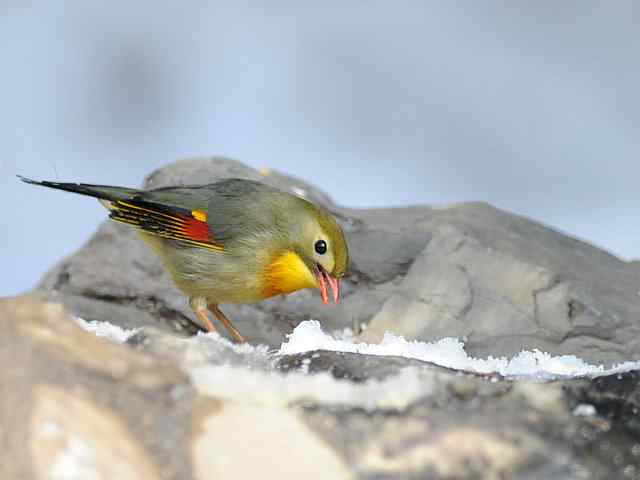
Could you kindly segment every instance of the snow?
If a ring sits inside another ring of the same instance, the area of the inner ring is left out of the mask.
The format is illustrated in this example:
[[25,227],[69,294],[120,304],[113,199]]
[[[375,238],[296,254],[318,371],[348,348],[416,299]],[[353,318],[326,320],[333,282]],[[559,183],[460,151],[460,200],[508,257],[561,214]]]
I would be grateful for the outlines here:
[[108,322],[94,321],[87,321],[79,317],[74,317],[75,322],[86,331],[93,333],[97,336],[106,338],[119,343],[124,343],[132,336],[137,333],[137,329],[128,330],[112,324]]
[[456,338],[444,338],[434,342],[408,341],[401,337],[387,332],[380,344],[359,343],[347,338],[337,338],[323,331],[319,322],[311,320],[300,323],[288,337],[287,341],[282,344],[278,354],[294,354],[317,350],[325,350],[385,356],[396,356],[415,359],[462,371],[485,374],[498,374],[506,377],[542,380],[571,377],[596,377],[640,369],[640,362],[625,362],[608,369],[601,365],[592,365],[573,355],[554,356],[538,350],[522,351],[512,358],[500,357],[477,358],[469,356],[465,351],[463,342]]
[[50,471],[50,478],[53,480],[98,480],[100,476],[97,471],[94,458],[93,453],[86,443],[77,437],[71,437],[68,441],[66,446],[56,457]]
[[198,332],[196,337],[198,340],[211,341],[221,344],[228,349],[236,353],[246,355],[253,355],[266,356],[269,352],[269,347],[265,345],[253,345],[249,343],[238,344],[228,339],[223,337],[216,332]]
[[[190,346],[191,359],[186,366],[193,371],[193,378],[198,382],[206,370],[209,376],[221,374],[210,372],[210,364],[202,360],[213,357],[222,349],[236,354],[236,361],[228,361],[226,367],[236,369],[232,388],[239,391],[248,390],[259,372],[244,372],[241,367],[245,365],[268,371],[272,360],[279,356],[322,350],[384,356],[396,356],[428,362],[444,367],[466,372],[534,380],[550,380],[560,378],[583,377],[591,378],[640,369],[640,361],[627,361],[611,368],[590,364],[573,355],[554,356],[541,350],[523,351],[511,358],[501,357],[476,358],[467,354],[464,342],[457,338],[443,338],[433,342],[409,341],[388,331],[380,344],[358,343],[348,330],[330,334],[323,331],[318,321],[308,320],[299,324],[277,351],[270,351],[266,345],[235,344],[215,333],[201,333],[185,342]],[[138,331],[124,329],[108,322],[88,321],[76,317],[76,322],[85,330],[122,344]],[[322,390],[322,375],[315,375],[319,384],[318,389]],[[283,375],[272,370],[269,375]],[[304,375],[304,369],[296,374]],[[310,388],[317,388],[314,383]],[[298,394],[292,393],[293,398]]]
[[93,450],[81,437],[74,435],[68,436],[58,424],[52,421],[47,421],[40,425],[37,434],[42,437],[47,439],[52,442],[56,442],[60,444],[62,448],[58,449],[51,463],[47,478],[54,480],[97,480],[102,477],[98,474]]
[[573,412],[572,412],[574,416],[588,417],[594,416],[598,413],[594,405],[588,404],[579,404],[574,408]]
[[[281,372],[276,366],[280,356],[322,350],[416,359],[460,371],[491,375],[491,380],[498,380],[497,375],[535,381],[577,377],[593,377],[619,373],[640,368],[640,362],[626,362],[609,369],[601,365],[592,365],[579,358],[569,355],[555,356],[537,350],[521,352],[511,358],[501,357],[475,358],[467,354],[464,342],[456,338],[444,338],[434,342],[408,341],[402,337],[387,333],[380,344],[359,343],[349,330],[328,333],[323,331],[319,322],[311,320],[300,323],[277,350],[270,350],[266,345],[235,344],[215,333],[202,333],[189,338],[167,337],[163,346],[180,365],[200,393],[218,398],[238,400],[252,404],[278,406],[310,403],[328,405],[348,405],[370,411],[377,409],[402,409],[442,388],[441,382],[446,382],[448,377],[441,372],[415,365],[400,370],[398,374],[380,380],[370,379],[365,382],[353,382],[334,378],[329,372],[308,374],[310,359],[295,371]],[[138,330],[127,330],[106,322],[88,322],[77,318],[78,324],[90,332],[116,342],[125,342]],[[71,442],[59,461],[60,468],[74,460],[81,471],[89,461],[81,444]],[[597,414],[593,406],[584,404],[577,407],[572,414],[578,416],[591,416]]]

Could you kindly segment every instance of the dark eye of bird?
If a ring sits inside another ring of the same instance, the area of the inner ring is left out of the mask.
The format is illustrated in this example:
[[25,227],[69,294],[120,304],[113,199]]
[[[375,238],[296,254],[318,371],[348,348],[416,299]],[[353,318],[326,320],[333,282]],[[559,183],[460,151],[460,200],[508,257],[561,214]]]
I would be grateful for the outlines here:
[[315,251],[319,254],[325,254],[327,250],[327,245],[325,241],[323,240],[317,240],[315,244]]

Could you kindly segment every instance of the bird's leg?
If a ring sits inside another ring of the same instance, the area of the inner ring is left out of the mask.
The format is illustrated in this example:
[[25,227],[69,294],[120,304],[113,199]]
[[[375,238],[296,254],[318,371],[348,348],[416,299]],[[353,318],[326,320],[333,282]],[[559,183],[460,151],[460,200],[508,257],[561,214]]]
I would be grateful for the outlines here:
[[206,300],[201,297],[190,298],[190,305],[194,313],[198,319],[208,332],[215,332],[217,331],[210,318],[209,317]]
[[238,343],[245,343],[246,341],[244,338],[232,324],[230,321],[218,307],[217,304],[209,304],[208,308],[216,317],[223,325],[229,333],[235,340]]

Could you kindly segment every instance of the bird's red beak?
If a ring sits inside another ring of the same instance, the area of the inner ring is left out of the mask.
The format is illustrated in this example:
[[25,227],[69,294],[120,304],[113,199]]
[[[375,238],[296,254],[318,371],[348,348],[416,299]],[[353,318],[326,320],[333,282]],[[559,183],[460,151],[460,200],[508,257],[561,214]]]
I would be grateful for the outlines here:
[[323,303],[328,305],[329,301],[327,284],[330,287],[334,303],[339,303],[339,279],[334,277],[329,274],[319,265],[317,265],[316,270],[316,276],[318,285]]

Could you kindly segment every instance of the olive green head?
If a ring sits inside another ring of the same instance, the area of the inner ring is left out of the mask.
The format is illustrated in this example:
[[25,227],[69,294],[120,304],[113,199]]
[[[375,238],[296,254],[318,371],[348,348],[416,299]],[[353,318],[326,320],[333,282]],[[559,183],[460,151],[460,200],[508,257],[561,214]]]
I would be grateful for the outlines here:
[[319,227],[314,239],[313,246],[313,252],[315,260],[331,275],[335,278],[340,278],[346,273],[349,261],[349,256],[347,243],[343,232],[334,217],[323,209],[318,209],[317,220]]

